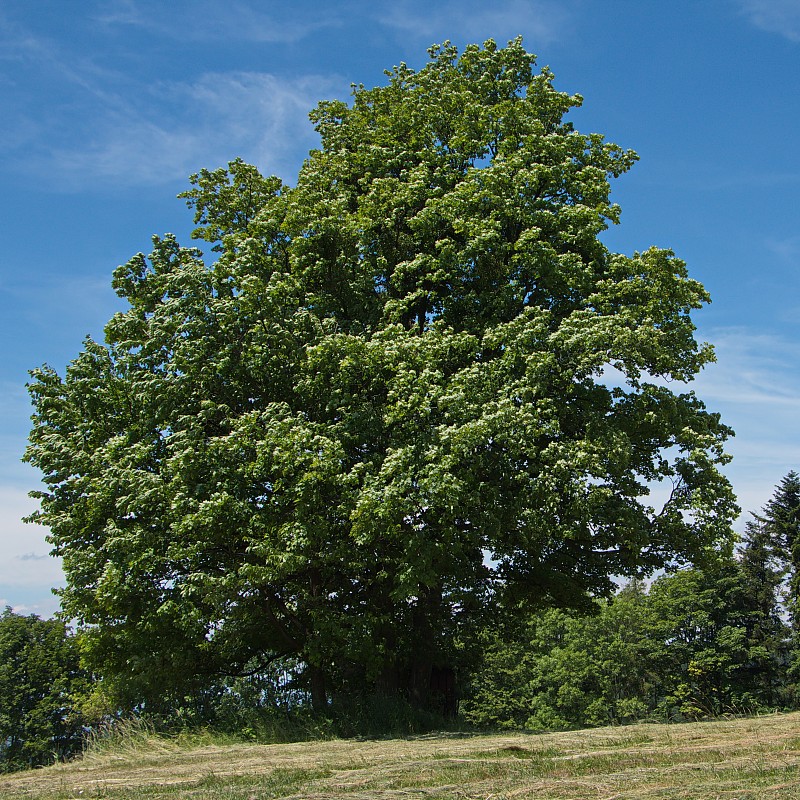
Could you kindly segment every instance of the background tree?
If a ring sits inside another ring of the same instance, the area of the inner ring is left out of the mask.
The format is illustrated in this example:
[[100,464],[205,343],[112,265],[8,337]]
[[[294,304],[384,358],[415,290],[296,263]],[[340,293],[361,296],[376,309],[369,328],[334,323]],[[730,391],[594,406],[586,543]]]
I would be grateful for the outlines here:
[[46,764],[80,751],[83,734],[80,704],[88,684],[88,675],[79,667],[79,654],[76,640],[61,622],[16,614],[7,607],[0,618],[0,772]]
[[766,532],[770,538],[773,551],[788,574],[787,603],[795,631],[800,630],[800,620],[798,616],[797,606],[800,595],[800,475],[791,470],[776,487],[772,496],[765,506],[762,513]]
[[[649,592],[648,603],[653,627],[650,635],[653,657],[658,666],[658,711],[661,716],[671,719],[708,717],[726,713],[750,712],[767,705],[764,697],[757,694],[763,678],[750,668],[755,658],[762,665],[766,660],[760,643],[751,640],[751,603],[737,561],[723,554],[715,561],[709,561],[703,569],[690,568],[656,579]],[[755,677],[756,686],[749,682]]]
[[[621,212],[609,201],[610,179],[628,170],[637,157],[595,134],[578,134],[563,116],[582,101],[553,89],[553,78],[517,40],[506,46],[433,47],[422,71],[396,66],[382,88],[355,87],[351,103],[322,102],[311,116],[321,137],[291,189],[236,160],[225,170],[200,172],[186,196],[199,226],[194,235],[220,254],[214,264],[167,236],[114,273],[114,287],[130,306],[107,324],[105,346],[90,341],[62,378],[48,367],[33,372],[31,391],[36,411],[27,458],[45,474],[39,515],[66,570],[63,606],[84,628],[88,657],[127,704],[168,702],[215,676],[241,674],[284,654],[305,663],[316,708],[353,686],[405,694],[417,705],[437,705],[430,689],[447,684],[486,614],[513,614],[527,607],[584,605],[614,589],[610,575],[637,575],[675,561],[698,559],[729,532],[736,504],[719,470],[728,431],[692,392],[677,393],[651,376],[686,383],[713,357],[709,347],[696,344],[690,314],[709,298],[672,252],[654,249],[628,256],[609,252],[597,237]],[[648,486],[661,481],[671,489],[659,509],[647,501]]]
[[643,585],[633,581],[609,603],[603,603],[593,615],[577,615],[561,609],[552,609],[531,617],[515,631],[485,633],[486,650],[480,667],[473,675],[462,707],[465,719],[481,727],[552,729],[618,724],[633,721],[654,712],[657,701],[656,683],[658,671],[651,634],[652,622]]
[[741,561],[723,553],[707,559],[703,569],[689,568],[658,578],[647,592],[641,583],[632,582],[608,602],[601,603],[593,616],[557,609],[531,615],[522,626],[484,633],[485,655],[472,676],[462,710],[466,719],[480,726],[545,729],[617,724],[645,718],[680,720],[789,707],[795,701],[787,680],[787,628],[778,614],[775,586],[780,576],[773,571],[771,557],[763,558],[764,528],[751,524]]
[[779,707],[793,703],[789,690],[786,672],[790,656],[790,631],[784,619],[780,590],[786,574],[786,568],[775,549],[769,526],[764,517],[755,516],[746,523],[740,555],[741,589],[740,605],[744,612],[750,661],[745,668],[750,674],[746,681],[752,686],[753,695],[762,703],[770,707]]

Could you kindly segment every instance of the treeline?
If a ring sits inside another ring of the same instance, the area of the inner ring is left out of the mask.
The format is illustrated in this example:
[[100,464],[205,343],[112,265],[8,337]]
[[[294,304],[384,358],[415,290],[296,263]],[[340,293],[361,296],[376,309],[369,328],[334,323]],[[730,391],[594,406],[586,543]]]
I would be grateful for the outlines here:
[[[627,723],[644,719],[672,721],[800,708],[800,606],[800,476],[793,471],[783,479],[762,512],[748,523],[737,552],[711,551],[703,563],[645,582],[631,581],[612,598],[597,604],[595,613],[581,614],[553,608],[498,624],[485,624],[477,642],[460,643],[471,655],[463,658],[456,689],[460,696],[458,723],[484,728],[557,729]],[[80,664],[80,639],[63,622],[16,614],[8,607],[0,619],[0,772],[46,764],[79,753],[88,733],[124,714],[103,704],[102,678],[90,675]],[[443,719],[392,699],[360,696],[356,686],[345,687],[354,694],[334,700],[325,719],[311,713],[310,678],[299,661],[278,659],[249,675],[209,682],[177,701],[172,699],[154,714],[144,707],[132,710],[164,728],[210,726],[256,738],[292,737],[322,731],[335,734],[402,732],[443,723]]]
[[764,615],[753,601],[741,564],[730,557],[704,569],[689,569],[656,580],[648,592],[642,583],[630,583],[611,601],[603,604],[597,616],[577,617],[555,608],[529,620],[509,636],[497,633],[487,636],[485,661],[472,682],[472,691],[462,706],[465,719],[483,727],[555,729],[625,723],[649,718],[663,720],[694,719],[728,713],[750,713],[794,706],[795,689],[788,673],[790,654],[786,637],[788,630],[778,615]]
[[619,724],[648,718],[670,721],[800,707],[800,615],[798,607],[800,584],[800,477],[793,471],[783,479],[763,512],[748,522],[738,553],[712,552],[704,564],[659,577],[648,587],[642,582],[630,582],[611,600],[600,604],[595,615],[577,616],[555,608],[530,617],[512,630],[486,631],[484,660],[472,679],[461,710],[465,719],[480,726],[546,729]]

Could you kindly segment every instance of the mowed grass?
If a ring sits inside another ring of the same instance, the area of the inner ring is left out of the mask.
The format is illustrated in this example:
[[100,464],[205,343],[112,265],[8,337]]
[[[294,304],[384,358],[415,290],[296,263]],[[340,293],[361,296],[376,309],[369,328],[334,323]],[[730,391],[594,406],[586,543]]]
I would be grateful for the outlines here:
[[754,800],[800,797],[800,713],[731,720],[674,725],[647,724],[552,734],[468,735],[446,734],[389,740],[342,740],[270,745],[186,745],[156,737],[142,737],[130,746],[88,754],[77,762],[0,777],[0,799],[39,798],[50,800],[105,798],[116,800],[193,798],[197,800],[264,800],[281,797],[296,800],[400,798],[476,798],[498,800],[513,798],[543,798],[617,800],[636,798],[668,798],[672,800]]

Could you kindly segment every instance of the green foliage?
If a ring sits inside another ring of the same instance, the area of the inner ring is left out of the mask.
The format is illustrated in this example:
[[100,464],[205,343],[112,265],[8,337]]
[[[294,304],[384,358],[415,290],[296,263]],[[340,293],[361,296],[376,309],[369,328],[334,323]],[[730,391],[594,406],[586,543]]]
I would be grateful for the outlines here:
[[[654,249],[628,256],[609,252],[597,236],[621,214],[609,198],[611,180],[629,169],[637,157],[595,134],[579,134],[563,117],[582,100],[554,90],[552,76],[516,40],[506,46],[433,47],[424,69],[393,68],[384,88],[355,87],[351,103],[322,102],[311,116],[321,136],[292,189],[240,162],[195,176],[186,196],[199,226],[195,234],[219,254],[212,264],[168,235],[115,271],[113,285],[130,307],[109,320],[104,346],[90,340],[62,377],[47,366],[34,371],[30,389],[36,412],[26,458],[44,473],[39,514],[65,567],[64,611],[82,626],[88,658],[120,705],[167,712],[214,683],[283,654],[305,665],[315,706],[324,710],[326,694],[355,686],[404,693],[420,706],[430,702],[433,673],[462,665],[485,615],[509,615],[542,605],[581,606],[613,589],[611,574],[633,576],[679,561],[699,559],[727,535],[736,504],[719,467],[728,431],[692,392],[677,393],[653,377],[687,382],[714,356],[696,343],[690,314],[709,298],[672,252]],[[647,488],[661,481],[673,488],[662,508],[650,506]]]
[[779,564],[783,566],[788,576],[786,600],[796,634],[800,631],[800,614],[797,609],[800,598],[800,474],[791,470],[776,487],[773,495],[764,507],[761,519],[769,538],[769,545]]
[[485,663],[473,678],[471,691],[463,706],[466,719],[480,726],[543,729],[547,730],[629,722],[644,717],[652,705],[654,675],[649,634],[651,622],[642,585],[634,582],[617,595],[612,603],[603,603],[594,615],[575,616],[563,610],[552,609],[529,619],[519,634],[508,641],[503,634],[490,636]]
[[498,634],[488,637],[486,655],[480,670],[473,676],[471,692],[464,704],[465,718],[480,726],[552,729],[624,723],[647,717],[674,720],[715,716],[725,713],[748,713],[784,706],[792,702],[786,675],[786,642],[788,631],[778,615],[773,583],[772,605],[766,612],[759,604],[748,562],[721,556],[715,561],[708,559],[704,569],[691,568],[658,578],[647,593],[636,582],[626,587],[610,602],[601,604],[594,616],[579,616],[557,609],[529,619],[523,629],[511,638]]
[[[780,704],[779,685],[785,681],[785,662],[780,656],[786,631],[778,619],[766,620],[753,601],[752,587],[738,562],[724,558],[702,570],[692,569],[659,579],[652,587],[649,600],[654,616],[653,637],[655,641],[654,657],[659,665],[660,679],[661,710],[668,717],[680,716],[690,718],[719,715],[728,712],[749,713]],[[768,642],[763,635],[769,626],[773,626],[775,638]]]
[[80,750],[83,730],[79,699],[88,684],[87,675],[80,669],[77,642],[61,622],[16,614],[7,607],[0,618],[0,773],[44,764],[67,757]]
[[792,692],[796,703],[800,693],[800,474],[791,470],[780,482],[758,518],[765,540],[764,549],[769,555],[784,581],[781,585],[783,605],[792,623],[792,641],[788,658],[790,662],[789,673],[792,680]]
[[791,658],[791,633],[785,619],[784,607],[781,602],[781,590],[786,571],[773,547],[769,528],[764,519],[754,515],[754,519],[747,522],[739,558],[740,578],[738,601],[746,634],[749,661],[743,668],[745,682],[750,686],[759,704],[769,707],[796,707],[796,699],[787,675],[787,667]]

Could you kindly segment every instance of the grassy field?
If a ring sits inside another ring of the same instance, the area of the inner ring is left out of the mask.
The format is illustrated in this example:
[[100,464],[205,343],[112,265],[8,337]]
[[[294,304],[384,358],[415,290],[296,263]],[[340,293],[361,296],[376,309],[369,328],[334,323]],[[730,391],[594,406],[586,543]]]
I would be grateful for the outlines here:
[[119,748],[91,752],[77,762],[0,777],[1,799],[36,798],[64,800],[68,798],[238,800],[346,798],[350,800],[416,798],[476,798],[498,800],[509,798],[543,798],[615,800],[642,798],[753,800],[800,797],[800,713],[743,719],[675,725],[646,724],[563,733],[479,736],[444,734],[398,740],[332,741],[271,745],[193,746],[147,736]]

